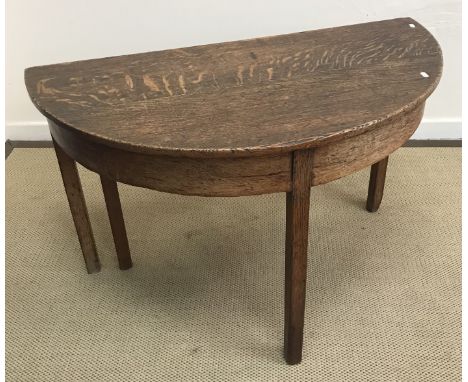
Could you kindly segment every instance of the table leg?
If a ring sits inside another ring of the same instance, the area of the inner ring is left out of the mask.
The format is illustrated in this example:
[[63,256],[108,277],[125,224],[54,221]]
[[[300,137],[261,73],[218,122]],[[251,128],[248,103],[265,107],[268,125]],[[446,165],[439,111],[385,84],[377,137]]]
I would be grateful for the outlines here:
[[370,212],[376,212],[378,209],[382,200],[385,182],[387,165],[388,163],[388,156],[380,161],[372,165],[371,170],[369,183],[368,194],[366,209]]
[[118,190],[117,183],[113,180],[101,175],[101,181],[104,195],[109,218],[120,269],[125,270],[132,267],[132,263],[126,231]]
[[63,181],[71,212],[84,258],[88,273],[94,273],[99,272],[101,267],[97,253],[93,234],[84,197],[78,172],[76,162],[64,152],[58,144],[54,141],[54,146]]
[[296,151],[293,156],[292,185],[292,191],[287,193],[286,216],[285,271],[285,326],[284,343],[285,357],[288,364],[296,364],[301,362],[302,357],[303,335],[306,283],[307,260],[308,230],[310,191],[310,172],[312,155],[310,151]]

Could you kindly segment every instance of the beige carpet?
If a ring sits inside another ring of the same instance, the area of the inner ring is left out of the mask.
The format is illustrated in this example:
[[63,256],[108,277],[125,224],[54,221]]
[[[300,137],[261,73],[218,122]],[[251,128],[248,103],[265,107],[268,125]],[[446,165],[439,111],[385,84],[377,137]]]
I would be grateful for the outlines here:
[[6,374],[9,381],[387,381],[458,381],[461,369],[461,279],[461,150],[456,148],[404,148],[391,156],[384,200],[378,213],[370,214],[364,210],[369,170],[312,190],[304,356],[302,364],[288,367],[282,359],[284,234],[285,194],[235,198],[202,198],[178,196],[120,185],[121,197],[135,266],[129,271],[118,270],[98,176],[81,168],[82,181],[104,270],[97,274],[87,276],[52,149],[16,149],[6,162],[6,321]]

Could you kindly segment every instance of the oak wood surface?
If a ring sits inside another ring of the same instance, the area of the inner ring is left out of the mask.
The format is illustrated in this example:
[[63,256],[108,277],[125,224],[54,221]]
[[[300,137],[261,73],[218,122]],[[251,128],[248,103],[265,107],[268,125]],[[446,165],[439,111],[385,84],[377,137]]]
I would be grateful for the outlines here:
[[376,163],[371,166],[371,170],[368,191],[368,196],[366,205],[366,209],[370,212],[376,212],[380,206],[383,196],[386,174],[387,167],[388,163],[388,157],[385,158]]
[[[183,157],[177,158],[165,155],[153,155],[122,150],[97,143],[76,132],[66,129],[50,121],[49,123],[52,136],[70,156],[87,168],[123,183],[179,194],[207,196],[229,196],[250,195],[291,191],[291,165],[292,161],[290,153],[283,153],[267,156],[257,156],[233,158],[191,158]],[[406,142],[418,126],[423,114],[424,103],[412,110],[408,110],[400,116],[391,118],[378,126],[359,135],[315,148],[313,152],[314,159],[309,169],[313,186],[329,182],[362,169],[386,157]]]
[[[437,85],[441,73],[442,57],[438,43],[426,29],[409,17],[390,20],[247,40],[30,68],[25,71],[26,86],[33,102],[44,115],[64,127],[77,131],[98,142],[131,151],[178,156],[208,157],[265,155],[327,144],[377,127],[387,120],[421,104]],[[421,72],[427,73],[429,77],[422,77]]]
[[292,191],[286,194],[286,231],[285,254],[285,298],[284,341],[285,359],[290,364],[298,364],[302,358],[303,332],[304,320],[307,265],[308,228],[309,220],[309,210],[311,179],[310,168],[313,161],[312,150],[301,150],[294,153],[293,165],[292,169],[293,179]]
[[75,161],[70,157],[54,142],[55,149],[67,197],[82,251],[88,273],[94,273],[99,272],[101,267],[97,253],[93,234],[84,197],[78,172]]
[[291,187],[291,161],[289,152],[265,157],[215,158],[179,158],[161,155],[153,155],[131,152],[110,147],[91,141],[76,133],[60,127],[53,122],[49,121],[50,130],[52,135],[65,151],[82,165],[91,170],[117,181],[133,185],[177,194],[207,196],[230,196],[251,195],[289,191]]
[[397,117],[391,118],[379,126],[362,134],[348,138],[343,140],[318,147],[314,151],[314,159],[313,164],[310,169],[313,178],[312,185],[324,184],[362,169],[386,157],[404,144],[411,136],[417,128],[423,115],[424,103],[411,110],[409,110]]

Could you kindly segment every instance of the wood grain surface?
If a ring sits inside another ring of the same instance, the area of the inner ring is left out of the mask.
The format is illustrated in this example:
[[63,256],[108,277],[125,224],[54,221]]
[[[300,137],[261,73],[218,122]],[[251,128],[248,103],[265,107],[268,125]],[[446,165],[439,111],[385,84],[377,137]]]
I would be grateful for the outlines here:
[[386,157],[379,162],[372,164],[371,169],[368,190],[368,195],[366,205],[366,209],[370,212],[375,212],[379,209],[383,196],[384,189],[385,183],[386,173],[388,162],[388,157]]
[[291,190],[291,155],[287,153],[282,153],[269,156],[262,156],[231,158],[179,158],[162,155],[152,155],[121,150],[97,143],[86,138],[80,134],[63,128],[49,120],[50,131],[55,140],[65,152],[85,167],[104,176],[123,183],[176,194],[207,196],[229,196],[252,195],[279,192],[285,192]]
[[[47,118],[103,144],[143,153],[200,157],[265,155],[324,145],[368,130],[423,103],[436,86],[441,75],[442,57],[438,43],[426,29],[409,17],[377,22],[233,42],[28,68],[25,73],[27,88],[33,102]],[[429,77],[422,77],[421,72],[427,73]]]
[[292,191],[286,194],[286,230],[285,253],[285,289],[284,350],[286,361],[290,364],[296,364],[301,362],[302,356],[305,299],[307,268],[307,257],[309,214],[311,179],[309,170],[313,162],[312,150],[301,150],[294,153],[292,172],[293,176],[293,182]]
[[54,146],[64,185],[71,212],[88,273],[95,273],[100,271],[101,267],[89,218],[88,213],[76,164],[74,160],[63,151],[59,145],[54,141]]
[[[64,128],[49,120],[51,134],[64,151],[78,162],[89,169],[117,181],[137,186],[178,194],[208,196],[229,196],[250,195],[290,191],[292,182],[292,153],[281,153],[264,156],[199,158],[183,157],[178,158],[171,156],[140,153],[119,149],[98,143],[77,132]],[[362,169],[386,157],[406,142],[418,126],[423,114],[424,104],[395,117],[391,118],[362,134],[311,149],[314,158],[309,168],[312,186],[327,183]]]
[[106,205],[114,241],[116,251],[120,269],[125,270],[132,267],[132,263],[128,241],[120,200],[117,183],[113,180],[101,175],[101,182]]
[[417,128],[423,115],[424,107],[424,103],[412,110],[409,110],[395,117],[389,119],[378,126],[359,135],[318,147],[314,151],[314,157],[313,166],[309,169],[312,173],[312,185],[324,184],[355,172],[375,163],[386,157],[404,144],[411,136]]

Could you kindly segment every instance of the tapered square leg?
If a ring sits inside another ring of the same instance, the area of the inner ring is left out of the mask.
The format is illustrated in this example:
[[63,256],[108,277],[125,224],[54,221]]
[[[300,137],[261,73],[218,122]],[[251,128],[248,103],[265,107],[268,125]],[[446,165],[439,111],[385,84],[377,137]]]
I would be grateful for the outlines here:
[[116,250],[120,269],[125,270],[131,268],[132,264],[126,230],[118,191],[117,183],[113,180],[101,175],[101,181],[106,204],[107,209]]
[[58,144],[54,140],[54,146],[63,181],[71,212],[79,240],[85,262],[88,273],[94,273],[99,272],[101,267],[97,253],[93,234],[84,197],[78,172],[75,161],[64,152]]
[[369,184],[367,201],[366,208],[369,212],[376,212],[378,209],[381,203],[383,195],[388,161],[388,156],[380,161],[372,165],[371,170]]
[[285,357],[288,364],[296,364],[301,362],[302,356],[306,284],[307,262],[308,230],[310,193],[310,174],[312,155],[311,150],[296,151],[293,155],[292,186],[292,191],[287,193],[286,210],[285,277],[285,301],[284,342]]

